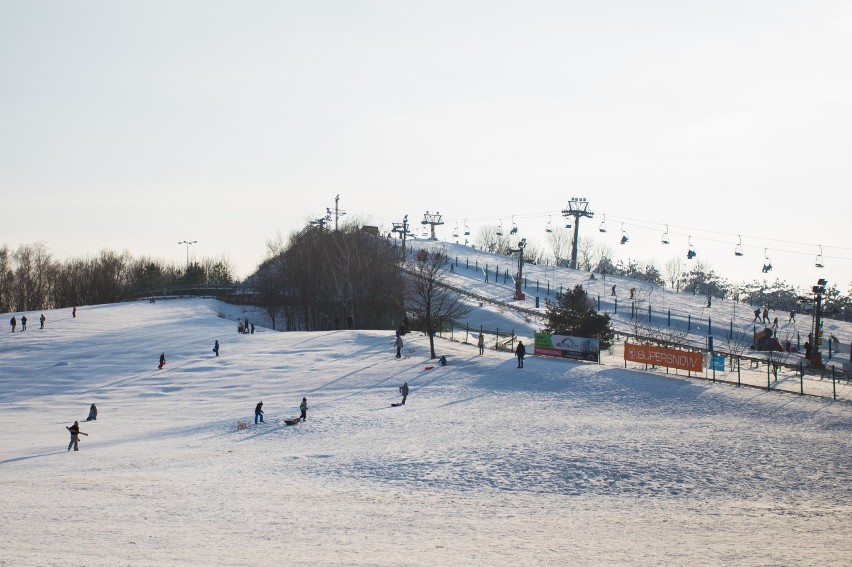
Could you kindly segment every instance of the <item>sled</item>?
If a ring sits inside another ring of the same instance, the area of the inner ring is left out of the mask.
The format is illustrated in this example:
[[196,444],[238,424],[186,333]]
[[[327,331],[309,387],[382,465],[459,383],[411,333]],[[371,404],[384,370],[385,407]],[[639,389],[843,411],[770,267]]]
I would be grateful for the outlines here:
[[237,429],[248,429],[249,425],[249,422],[245,421],[238,421],[237,424]]
[[285,424],[289,426],[298,424],[301,420],[301,418],[295,418],[291,419],[286,419],[284,420]]
[[391,407],[398,407],[404,405],[401,403],[391,403]]

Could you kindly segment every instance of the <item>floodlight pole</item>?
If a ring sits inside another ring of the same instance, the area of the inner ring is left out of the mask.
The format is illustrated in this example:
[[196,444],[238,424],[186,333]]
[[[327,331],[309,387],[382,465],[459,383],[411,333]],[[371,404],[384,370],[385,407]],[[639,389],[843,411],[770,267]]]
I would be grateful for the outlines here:
[[594,213],[588,209],[589,204],[586,198],[578,197],[572,197],[568,203],[568,208],[562,211],[562,215],[567,218],[572,216],[574,220],[573,224],[574,232],[572,247],[572,253],[570,267],[577,270],[578,243],[579,233],[579,221],[581,217],[593,218]]
[[184,244],[186,244],[186,261],[187,271],[189,268],[189,249],[190,245],[195,244],[198,242],[196,241],[189,241],[183,240],[185,241],[179,241],[178,243],[179,245]]
[[408,216],[407,213],[401,223],[393,223],[392,232],[399,233],[402,240],[402,248],[401,246],[403,260],[405,259],[406,251],[406,237],[408,234]]
[[510,251],[519,253],[518,262],[518,267],[517,276],[515,284],[515,299],[524,299],[524,295],[522,289],[522,284],[524,256],[524,249],[527,243],[526,238],[522,238],[518,243],[518,248]]

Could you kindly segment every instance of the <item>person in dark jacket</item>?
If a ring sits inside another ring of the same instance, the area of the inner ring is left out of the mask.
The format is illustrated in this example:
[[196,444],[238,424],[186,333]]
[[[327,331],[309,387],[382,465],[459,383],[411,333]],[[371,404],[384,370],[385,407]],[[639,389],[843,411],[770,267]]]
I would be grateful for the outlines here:
[[404,406],[409,392],[409,387],[406,381],[399,389],[401,396],[402,394],[402,399],[401,404]]
[[261,401],[256,405],[255,412],[255,424],[259,423],[258,422],[258,421],[262,422],[264,421],[263,416],[263,409],[262,411],[263,402]]
[[165,365],[166,363],[166,359],[164,353],[161,353],[161,356],[160,356],[158,369],[162,369]]
[[73,445],[74,451],[78,451],[79,437],[80,434],[87,435],[87,434],[80,431],[78,422],[76,420],[72,426],[66,426],[70,433],[71,437],[67,450],[70,451]]
[[12,328],[12,333],[14,333],[16,329],[17,324],[17,320],[15,316],[12,316],[11,321],[10,319],[10,324]]
[[523,368],[524,358],[526,352],[525,347],[520,340],[516,348],[515,354],[518,359],[518,368]]
[[97,419],[98,410],[95,404],[91,404],[89,413],[86,421],[92,421]]
[[218,358],[219,355],[219,344],[218,340],[215,340],[213,351]]
[[300,417],[303,422],[306,421],[306,413],[308,408],[306,399],[304,396],[303,399],[299,407],[300,407],[301,414]]
[[478,340],[479,355],[483,355],[485,346],[484,341],[484,334],[480,332]]
[[41,313],[40,320],[40,329],[42,329],[44,328],[44,324],[46,319],[44,315],[42,314]]
[[22,331],[26,331],[27,318],[24,314],[21,318]]

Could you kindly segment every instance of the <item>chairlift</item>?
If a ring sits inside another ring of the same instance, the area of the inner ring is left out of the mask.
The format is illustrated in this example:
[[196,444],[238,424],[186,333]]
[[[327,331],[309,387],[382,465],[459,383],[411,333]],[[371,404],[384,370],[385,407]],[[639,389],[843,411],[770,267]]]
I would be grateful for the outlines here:
[[605,214],[603,214],[603,219],[599,227],[599,232],[603,233],[607,233],[607,229],[605,219]]
[[816,257],[815,262],[815,266],[818,268],[824,268],[824,264],[821,245],[819,245],[820,251],[820,252]]
[[547,232],[545,233],[551,233],[553,232],[552,223],[552,216],[549,216],[549,219],[546,225],[545,231]]
[[666,245],[670,243],[669,232],[668,225],[666,225],[666,230],[665,232],[662,236],[662,244]]
[[744,255],[744,253],[742,245],[741,236],[739,236],[739,242],[735,247],[734,251],[735,255],[739,257]]
[[501,219],[496,231],[496,236],[500,237],[503,236],[503,230],[502,223],[502,219]]
[[464,225],[464,236],[470,236],[470,229],[467,223],[466,219],[465,218]]
[[626,232],[625,232],[623,223],[621,224],[622,234],[620,244],[626,244],[629,240],[629,238]]
[[764,264],[762,268],[762,272],[765,273],[772,271],[772,265],[770,260],[768,257],[768,249],[765,248],[765,259]]
[[452,234],[453,238],[458,238],[459,236],[458,224],[456,221]]
[[517,226],[514,221],[512,216],[512,227],[510,230],[510,234],[513,235],[517,234],[518,230]]
[[687,254],[687,259],[690,260],[697,256],[697,252],[696,252],[692,243],[691,242],[691,236],[688,236],[688,242],[689,248]]

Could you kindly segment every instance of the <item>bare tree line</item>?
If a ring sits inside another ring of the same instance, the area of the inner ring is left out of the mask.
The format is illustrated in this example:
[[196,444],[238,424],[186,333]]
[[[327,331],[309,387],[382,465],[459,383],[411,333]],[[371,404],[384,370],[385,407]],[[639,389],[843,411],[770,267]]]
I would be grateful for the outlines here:
[[61,261],[53,259],[45,242],[24,244],[13,250],[4,244],[0,249],[0,312],[27,311],[116,302],[162,286],[184,283],[230,284],[235,281],[234,271],[227,260],[207,258],[188,267],[175,265],[146,257],[133,258],[128,252],[119,253],[105,248],[94,257],[88,256]]

